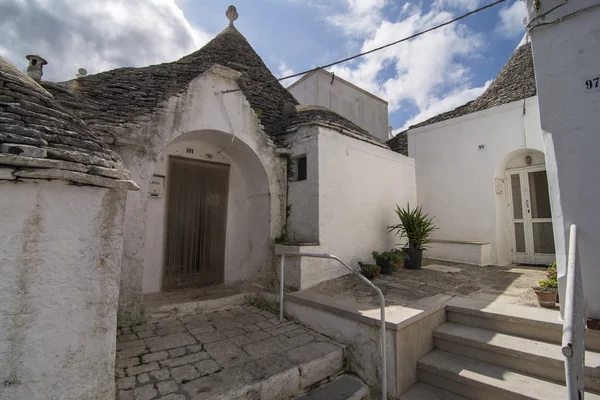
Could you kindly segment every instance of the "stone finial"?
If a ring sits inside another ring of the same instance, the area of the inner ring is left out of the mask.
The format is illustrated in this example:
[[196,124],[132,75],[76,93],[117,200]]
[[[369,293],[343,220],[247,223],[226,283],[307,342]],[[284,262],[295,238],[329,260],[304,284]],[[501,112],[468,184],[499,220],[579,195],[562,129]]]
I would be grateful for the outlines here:
[[36,81],[40,81],[43,75],[43,66],[49,63],[45,59],[40,56],[36,54],[37,55],[28,55],[25,57],[29,60],[29,64],[27,68],[27,75]]
[[229,25],[233,27],[234,26],[233,22],[238,19],[238,14],[235,6],[231,5],[230,5],[227,10],[226,13],[227,18],[229,19],[230,23]]

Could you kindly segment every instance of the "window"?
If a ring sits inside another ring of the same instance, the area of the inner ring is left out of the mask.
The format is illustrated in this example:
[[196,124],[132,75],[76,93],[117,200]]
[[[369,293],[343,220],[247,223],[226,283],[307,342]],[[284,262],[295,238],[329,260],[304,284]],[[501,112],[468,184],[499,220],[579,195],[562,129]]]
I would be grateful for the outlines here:
[[306,154],[295,159],[296,161],[296,181],[302,181],[307,179],[307,159]]

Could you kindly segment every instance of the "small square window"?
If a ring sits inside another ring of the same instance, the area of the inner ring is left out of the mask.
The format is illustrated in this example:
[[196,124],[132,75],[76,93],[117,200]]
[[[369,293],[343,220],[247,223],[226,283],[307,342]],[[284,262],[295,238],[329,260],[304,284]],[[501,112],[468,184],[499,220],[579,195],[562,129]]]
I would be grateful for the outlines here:
[[306,155],[296,158],[296,175],[297,173],[296,180],[298,181],[302,181],[307,179],[307,159]]

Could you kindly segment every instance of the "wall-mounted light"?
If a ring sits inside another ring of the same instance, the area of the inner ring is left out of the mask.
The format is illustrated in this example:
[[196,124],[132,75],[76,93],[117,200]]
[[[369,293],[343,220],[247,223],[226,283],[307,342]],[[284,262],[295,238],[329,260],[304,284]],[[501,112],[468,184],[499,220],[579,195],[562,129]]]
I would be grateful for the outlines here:
[[526,155],[525,159],[525,163],[528,165],[531,165],[532,163],[532,157],[530,155]]

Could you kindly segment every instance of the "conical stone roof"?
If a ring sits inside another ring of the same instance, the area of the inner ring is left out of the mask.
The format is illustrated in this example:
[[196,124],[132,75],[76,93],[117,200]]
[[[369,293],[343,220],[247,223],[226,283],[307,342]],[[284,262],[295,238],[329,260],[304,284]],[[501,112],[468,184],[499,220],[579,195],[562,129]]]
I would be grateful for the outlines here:
[[[3,179],[31,178],[62,179],[79,183],[107,187],[119,187],[127,189],[137,189],[136,185],[129,179],[129,174],[122,166],[120,157],[106,146],[96,134],[88,128],[84,122],[67,110],[48,92],[35,81],[21,72],[0,56],[0,167],[4,170]],[[6,171],[11,171],[9,176]]]

